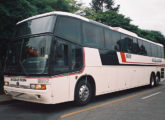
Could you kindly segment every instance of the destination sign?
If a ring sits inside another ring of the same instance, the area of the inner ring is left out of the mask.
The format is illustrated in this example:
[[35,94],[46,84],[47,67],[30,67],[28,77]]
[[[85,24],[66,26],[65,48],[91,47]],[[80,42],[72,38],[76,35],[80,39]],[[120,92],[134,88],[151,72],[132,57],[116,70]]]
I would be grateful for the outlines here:
[[11,78],[11,81],[17,81],[18,83],[18,81],[22,82],[26,82],[27,80],[24,78]]

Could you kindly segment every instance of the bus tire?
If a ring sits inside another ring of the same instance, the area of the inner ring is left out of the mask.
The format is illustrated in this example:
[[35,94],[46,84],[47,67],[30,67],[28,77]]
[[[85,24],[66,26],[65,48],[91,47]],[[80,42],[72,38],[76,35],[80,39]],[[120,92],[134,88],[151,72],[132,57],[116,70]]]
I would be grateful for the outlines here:
[[82,80],[80,81],[79,81],[76,87],[75,96],[75,103],[78,105],[82,106],[87,104],[91,101],[92,97],[92,87],[90,83],[86,80]]
[[156,83],[155,79],[155,75],[153,74],[151,74],[150,81],[150,86],[151,88],[155,87]]
[[155,86],[158,86],[160,81],[160,76],[158,74],[155,79]]

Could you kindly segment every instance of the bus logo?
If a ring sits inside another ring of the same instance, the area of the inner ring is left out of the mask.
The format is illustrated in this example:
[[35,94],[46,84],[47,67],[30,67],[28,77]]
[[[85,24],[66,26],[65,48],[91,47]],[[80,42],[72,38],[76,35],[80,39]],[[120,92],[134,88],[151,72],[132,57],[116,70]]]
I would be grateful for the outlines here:
[[126,58],[132,59],[131,58],[131,54],[126,54]]

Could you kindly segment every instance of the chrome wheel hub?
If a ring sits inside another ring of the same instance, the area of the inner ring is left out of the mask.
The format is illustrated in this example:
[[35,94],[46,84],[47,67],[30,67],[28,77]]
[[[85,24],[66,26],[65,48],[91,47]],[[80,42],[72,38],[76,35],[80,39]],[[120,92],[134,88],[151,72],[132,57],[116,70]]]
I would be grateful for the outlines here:
[[86,85],[82,85],[80,88],[79,93],[79,97],[82,101],[86,101],[88,99],[89,95],[89,89]]
[[156,81],[158,84],[159,80],[159,77],[156,77]]
[[154,86],[154,79],[152,77],[151,85]]

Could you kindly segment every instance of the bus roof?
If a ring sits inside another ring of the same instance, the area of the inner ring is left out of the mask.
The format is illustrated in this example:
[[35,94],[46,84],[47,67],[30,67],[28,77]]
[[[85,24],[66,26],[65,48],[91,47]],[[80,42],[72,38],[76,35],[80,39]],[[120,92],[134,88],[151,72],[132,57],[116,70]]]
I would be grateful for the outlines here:
[[54,12],[50,12],[38,15],[34,16],[28,18],[18,22],[17,24],[19,24],[26,21],[34,19],[41,17],[52,15],[61,15],[68,16],[76,18],[89,22],[89,19],[86,18],[78,15],[66,12],[56,11],[52,11]]
[[113,27],[97,22],[81,16],[79,15],[74,14],[66,12],[58,11],[52,11],[54,12],[50,12],[34,16],[28,18],[18,22],[17,25],[26,21],[42,17],[52,15],[59,15],[68,16],[80,19],[87,22],[99,25],[100,26],[105,27],[114,31],[117,31],[124,34],[129,35],[136,38],[152,43],[163,47],[163,45],[158,43],[153,42],[149,40],[139,37],[138,35],[134,33],[119,27]]

